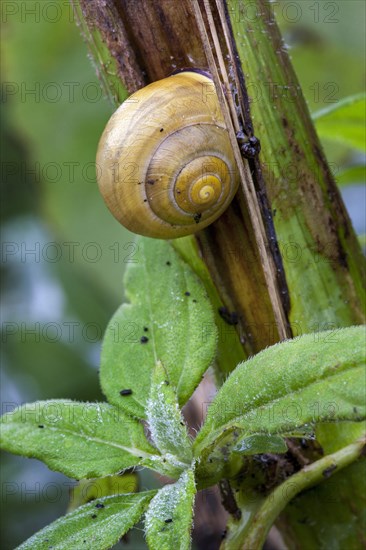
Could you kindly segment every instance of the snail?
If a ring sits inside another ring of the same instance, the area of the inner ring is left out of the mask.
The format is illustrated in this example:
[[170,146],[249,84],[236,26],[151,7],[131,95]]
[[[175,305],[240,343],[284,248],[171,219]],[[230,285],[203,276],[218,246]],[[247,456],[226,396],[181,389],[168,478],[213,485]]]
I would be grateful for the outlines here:
[[150,237],[165,239],[181,237],[201,230],[220,217],[233,199],[239,184],[239,177],[228,134],[212,80],[203,73],[187,71],[178,73],[148,85],[130,96],[111,117],[99,142],[97,156],[98,185],[108,208],[119,222],[133,232]]

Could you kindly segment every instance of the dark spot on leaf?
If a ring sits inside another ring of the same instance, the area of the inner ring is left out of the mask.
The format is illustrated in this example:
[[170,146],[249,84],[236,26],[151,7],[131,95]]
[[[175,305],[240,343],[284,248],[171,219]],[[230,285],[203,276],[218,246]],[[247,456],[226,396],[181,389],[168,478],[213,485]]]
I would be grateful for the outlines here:
[[164,130],[164,128],[162,128],[161,127],[160,132],[163,132]]
[[96,508],[101,509],[105,507],[104,504],[98,502],[95,506]]
[[148,332],[149,328],[148,330],[148,327],[143,327],[143,330],[146,332]]
[[221,317],[226,323],[230,325],[237,325],[239,320],[237,312],[231,312],[224,306],[222,306],[218,308],[218,312]]
[[133,394],[132,389],[124,389],[119,392],[121,396],[127,396]]
[[190,292],[186,291],[185,294],[186,296],[190,296]]
[[170,260],[169,262],[168,260],[166,263],[167,266],[170,266],[171,264]]
[[38,425],[38,428],[44,428],[44,425]]
[[197,300],[195,299],[191,300],[195,303],[197,303]]
[[92,514],[91,517],[93,519],[97,518],[97,515],[96,514]]
[[164,520],[166,524],[167,523],[171,523],[173,520],[170,518]]
[[144,336],[143,335],[140,339],[140,341],[142,344],[146,344],[148,341],[149,340],[148,337]]
[[331,476],[334,471],[335,470],[337,469],[337,465],[335,463],[324,470],[323,471],[322,473],[323,477],[328,478]]

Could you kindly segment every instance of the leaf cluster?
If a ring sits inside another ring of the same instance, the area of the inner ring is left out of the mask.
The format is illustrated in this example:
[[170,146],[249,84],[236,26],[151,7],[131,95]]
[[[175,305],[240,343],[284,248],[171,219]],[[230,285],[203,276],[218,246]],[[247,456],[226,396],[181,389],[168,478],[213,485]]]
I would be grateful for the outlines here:
[[[360,382],[365,366],[364,327],[357,327],[306,335],[268,348],[237,367],[219,390],[195,439],[191,436],[181,408],[189,399],[214,360],[218,336],[211,305],[201,281],[168,242],[140,238],[139,243],[140,254],[138,263],[130,265],[125,275],[125,287],[129,302],[120,307],[111,321],[106,333],[102,352],[100,377],[102,388],[109,403],[80,403],[67,400],[52,400],[23,405],[1,417],[1,443],[3,448],[14,453],[42,460],[51,468],[87,484],[90,479],[98,478],[103,492],[88,504],[80,500],[67,514],[26,541],[20,548],[75,548],[106,549],[112,546],[145,515],[146,540],[151,549],[190,548],[194,500],[197,490],[210,486],[224,478],[234,478],[254,456],[270,454],[286,454],[288,437],[314,438],[316,427],[325,422],[358,422],[365,418],[364,390]],[[170,478],[172,482],[158,490],[136,492],[136,484],[132,482],[132,491],[124,492],[123,475],[131,476],[131,468],[146,467]],[[112,480],[121,480],[113,490]]]

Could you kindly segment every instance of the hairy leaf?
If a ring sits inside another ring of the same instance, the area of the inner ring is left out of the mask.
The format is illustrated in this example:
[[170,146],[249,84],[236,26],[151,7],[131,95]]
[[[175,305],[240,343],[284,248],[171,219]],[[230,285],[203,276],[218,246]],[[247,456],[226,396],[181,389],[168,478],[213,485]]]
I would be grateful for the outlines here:
[[264,434],[259,434],[246,437],[237,442],[233,448],[233,451],[238,452],[244,455],[250,455],[268,453],[283,453],[287,452],[287,447],[285,442],[283,438],[279,436],[274,435],[272,436]]
[[176,483],[168,485],[162,488],[152,500],[146,513],[146,519],[145,523],[148,546],[152,550],[170,550],[174,549],[187,550],[191,547],[191,535],[194,497],[196,491],[194,479],[194,475],[192,470],[186,470]]
[[122,470],[139,464],[143,458],[157,451],[147,442],[141,423],[127,416],[119,409],[106,404],[76,402],[69,400],[49,400],[24,405],[1,417],[1,447],[11,452],[44,461],[52,469],[57,470],[77,479],[89,477],[99,477],[116,473]]
[[167,372],[167,379],[176,390],[179,404],[183,404],[189,399],[204,373],[213,361],[216,347],[217,332],[213,319],[213,312],[202,283],[187,264],[183,261],[168,242],[154,239],[140,238],[137,242],[140,251],[136,257],[137,263],[129,264],[125,277],[125,288],[126,294],[131,303],[122,305],[111,320],[104,338],[101,362],[101,382],[102,388],[109,401],[137,417],[145,418],[147,400],[149,396],[152,371],[160,359]]
[[138,491],[138,475],[134,472],[127,472],[120,475],[112,475],[100,478],[88,479],[83,479],[76,485],[72,489],[70,493],[69,505],[67,511],[70,512],[74,510],[80,506],[102,497],[128,493],[133,493]]
[[187,428],[178,405],[176,395],[174,390],[167,380],[166,372],[162,364],[158,362],[154,370],[152,380],[150,398],[148,402],[147,413],[148,421],[152,439],[159,450],[162,454],[170,453],[176,456],[190,464],[192,457],[191,442],[188,436]]
[[246,435],[262,433],[273,434],[290,431],[302,426],[328,420],[360,420],[365,417],[366,410],[364,385],[365,367],[365,328],[360,326],[305,335],[270,347],[239,366],[229,377],[220,390],[211,405],[205,422],[195,441],[196,452],[213,443],[223,432],[239,428]]
[[139,521],[156,491],[105,497],[91,503],[81,506],[74,511],[59,519],[40,531],[17,548],[21,550],[46,550],[50,548],[57,550],[79,550],[83,549],[90,550],[105,550],[110,548],[130,529]]

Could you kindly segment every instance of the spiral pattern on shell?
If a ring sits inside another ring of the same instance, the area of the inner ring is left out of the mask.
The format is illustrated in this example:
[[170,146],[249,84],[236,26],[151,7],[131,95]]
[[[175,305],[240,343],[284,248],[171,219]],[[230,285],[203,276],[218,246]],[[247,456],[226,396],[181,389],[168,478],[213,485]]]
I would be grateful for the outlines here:
[[119,222],[133,232],[152,237],[166,239],[179,237],[196,232],[210,224],[222,214],[235,195],[239,183],[234,156],[213,83],[207,76],[193,72],[183,72],[153,83],[133,94],[118,108],[109,121],[99,143],[97,157],[98,185],[107,205]]

